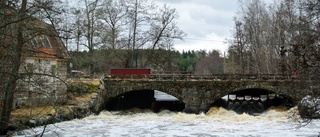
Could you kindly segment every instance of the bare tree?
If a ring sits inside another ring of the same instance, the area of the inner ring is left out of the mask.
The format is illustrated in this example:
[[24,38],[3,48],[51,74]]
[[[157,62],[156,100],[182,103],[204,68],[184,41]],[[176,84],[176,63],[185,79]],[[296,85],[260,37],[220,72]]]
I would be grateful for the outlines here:
[[105,64],[111,64],[114,66],[107,66],[103,69],[107,70],[108,68],[115,67],[124,67],[124,64],[123,66],[121,65],[124,59],[123,54],[121,56],[120,52],[121,53],[119,49],[123,49],[127,47],[122,43],[125,41],[127,35],[124,35],[128,33],[125,28],[128,23],[127,18],[127,14],[128,8],[123,1],[107,0],[109,1],[104,1],[99,8],[97,12],[97,16],[99,20],[98,22],[101,29],[102,30],[106,30],[100,32],[101,46],[101,50],[105,53],[104,56],[100,57],[104,63]]
[[182,40],[186,35],[182,30],[180,30],[175,21],[179,17],[178,14],[175,9],[171,8],[167,5],[163,5],[159,10],[155,10],[152,17],[150,21],[150,29],[148,32],[148,36],[150,40],[150,45],[149,47],[151,52],[148,55],[148,61],[155,65],[158,64],[165,64],[165,62],[159,62],[158,58],[167,58],[164,60],[170,60],[171,56],[158,55],[154,54],[154,50],[159,49],[172,50],[173,48],[173,41],[174,39],[178,39]]
[[[67,8],[70,7],[68,1],[63,2],[65,3],[60,2],[58,3],[56,2],[54,7],[57,8],[53,11],[59,11],[57,12],[51,13],[53,12],[47,12],[49,15],[54,17],[51,17],[52,23],[50,24],[53,24],[55,29],[58,31],[59,35],[63,40],[66,48],[69,50],[69,47],[70,49],[72,45],[69,45],[70,41],[76,36],[73,35],[75,30],[76,32],[78,29],[73,23],[73,18],[71,13],[72,11],[72,9]],[[79,50],[79,48],[76,49]],[[76,19],[78,19],[77,17]]]
[[[47,26],[51,26],[45,23],[40,23],[39,19],[45,19],[43,18],[36,19],[35,17],[41,17],[38,15],[54,15],[48,12],[54,10],[52,1],[34,1],[27,3],[27,0],[20,1],[1,1],[0,16],[3,21],[0,24],[0,58],[0,65],[5,67],[0,68],[1,81],[2,81],[0,93],[0,134],[4,134],[6,133],[11,115],[11,112],[13,107],[15,94],[20,93],[19,85],[24,81],[28,74],[21,72],[25,56],[37,54],[45,54],[43,53],[37,52],[31,43],[31,40],[44,34],[54,36],[49,33],[52,29],[48,30]],[[46,74],[37,74],[40,75],[48,75]],[[42,14],[38,14],[38,12],[42,12]],[[42,21],[50,21],[50,19]],[[49,18],[51,16],[46,16]]]
[[[106,51],[104,55],[98,59],[103,59],[105,64],[121,64],[122,59],[124,63],[123,67],[133,68],[134,67],[146,67],[147,62],[151,63],[159,64],[152,60],[155,58],[153,54],[147,54],[142,50],[149,49],[153,49],[151,50],[147,50],[153,52],[153,50],[162,49],[171,50],[175,39],[182,39],[186,34],[178,28],[175,21],[178,17],[176,10],[165,5],[159,9],[151,0],[108,0],[100,3],[100,1],[92,1],[91,3],[87,0],[87,9],[92,9],[83,12],[80,10],[75,10],[77,14],[76,16],[81,15],[87,17],[84,22],[76,23],[76,26],[82,26],[83,30],[75,28],[75,30],[79,30],[75,36],[79,40],[79,33],[86,37],[80,41],[88,42],[84,45],[89,49],[89,62],[93,63],[94,62],[90,51],[92,51],[99,48]],[[118,53],[122,52],[118,49],[124,49],[128,53],[120,56]],[[89,14],[91,18],[87,18]],[[78,22],[80,21],[76,20],[74,21]],[[110,50],[114,51],[109,52]]]
[[[233,37],[234,41],[231,42],[229,50],[229,63],[237,69],[244,67],[241,65],[237,66],[238,64],[242,64],[243,57],[240,57],[246,54],[250,57],[248,61],[255,69],[254,73],[263,73],[276,74],[280,73],[288,75],[294,72],[293,74],[297,74],[294,78],[301,78],[300,81],[306,81],[306,79],[312,79],[311,81],[303,83],[302,86],[310,87],[310,95],[315,96],[315,95],[319,96],[319,89],[317,92],[313,87],[319,87],[318,81],[320,69],[319,60],[319,21],[320,9],[318,0],[287,0],[275,1],[269,5],[260,0],[248,0],[244,1],[241,1],[240,10],[235,21],[235,32]],[[237,60],[239,56],[241,60]],[[273,65],[279,63],[281,65]]]
[[[235,60],[230,61],[232,62],[236,62],[236,68],[238,68],[237,72],[243,73],[245,69],[248,72],[271,74],[278,73],[277,65],[280,57],[279,51],[281,46],[286,44],[284,42],[289,41],[283,37],[290,31],[284,27],[284,23],[288,23],[289,17],[281,17],[287,15],[289,15],[278,9],[278,5],[275,4],[267,7],[267,5],[260,0],[251,0],[247,1],[241,1],[240,10],[238,16],[235,20],[234,40],[230,48],[231,52],[229,54],[230,56],[233,55]],[[284,63],[284,59],[282,62]]]
[[92,76],[94,72],[94,59],[93,52],[94,48],[98,46],[99,42],[97,39],[97,30],[98,32],[97,24],[97,20],[96,13],[99,0],[89,1],[91,0],[85,0],[85,17],[86,17],[84,22],[85,34],[84,32],[86,43],[87,44],[83,43],[88,49],[89,55],[89,72],[90,76]]
[[83,24],[84,20],[82,17],[83,17],[83,9],[82,9],[78,7],[72,7],[70,10],[71,15],[69,16],[69,20],[71,20],[71,30],[73,30],[71,34],[71,40],[74,40],[72,44],[72,41],[68,41],[68,42],[71,42],[66,45],[71,44],[75,45],[75,47],[69,47],[68,49],[69,51],[74,50],[77,52],[81,51],[80,50],[80,44],[82,36],[84,32]]
[[[11,110],[12,110],[14,94],[18,78],[19,80],[19,72],[22,50],[24,43],[23,32],[24,24],[21,20],[25,18],[26,14],[26,7],[27,1],[23,0],[21,4],[20,10],[19,12],[11,11],[10,6],[6,1],[2,1],[0,7],[1,5],[1,10],[2,14],[0,14],[4,20],[5,24],[1,23],[1,27],[3,34],[1,34],[3,39],[0,40],[6,41],[10,38],[10,47],[4,46],[8,44],[1,45],[1,51],[6,53],[0,53],[7,57],[9,62],[2,62],[11,67],[6,69],[8,70],[4,70],[0,73],[5,73],[3,79],[4,84],[3,91],[0,92],[4,94],[2,97],[1,102],[0,127],[0,134],[5,134],[9,123]],[[16,29],[9,29],[10,27]],[[1,57],[4,58],[4,56]]]
[[109,1],[104,1],[98,11],[97,15],[101,22],[101,26],[105,32],[102,32],[101,37],[103,44],[103,49],[108,48],[114,49],[118,49],[123,48],[121,44],[119,43],[121,39],[121,37],[124,37],[125,28],[124,27],[127,23],[126,19],[127,13],[127,8],[124,3],[118,1],[108,0]]
[[[249,68],[246,68],[247,64],[249,63],[247,59],[246,53],[248,52],[248,47],[249,47],[246,43],[246,37],[245,33],[244,26],[241,20],[239,20],[236,18],[234,18],[235,24],[234,33],[233,31],[234,39],[233,41],[232,39],[230,44],[231,44],[229,48],[229,54],[234,58],[230,60],[230,61],[233,67],[236,66],[234,70],[233,68],[232,70],[237,72],[239,74],[244,74],[246,70],[246,73],[249,73]],[[231,73],[235,73],[236,72],[231,72]]]
[[128,31],[129,29],[127,41],[128,49],[131,49],[132,52],[129,53],[128,63],[127,67],[133,67],[137,68],[139,63],[138,62],[138,49],[143,49],[144,47],[143,46],[148,42],[148,38],[144,36],[148,35],[146,33],[148,27],[147,23],[150,19],[150,13],[153,9],[153,4],[151,3],[147,0],[137,0],[131,1],[133,0],[126,0],[126,5],[128,9],[127,17],[128,25]]
[[[182,40],[185,35],[186,35],[183,31],[179,29],[176,22],[174,21],[179,18],[178,14],[175,9],[171,8],[165,4],[162,8],[159,9],[159,11],[155,11],[154,16],[151,21],[149,33],[151,42],[151,44],[150,48],[153,50],[157,48],[161,48],[166,49],[168,43],[172,44],[170,43],[174,39],[178,39]],[[170,50],[172,49],[168,49],[166,50]]]
[[267,72],[266,63],[266,54],[267,43],[266,38],[265,40],[267,32],[266,32],[268,25],[268,15],[266,10],[262,1],[258,0],[259,1],[248,1],[247,6],[246,5],[247,10],[244,11],[244,16],[245,28],[247,31],[247,41],[249,45],[250,43],[250,49],[253,55],[255,70],[256,73],[265,73]]
[[196,65],[195,72],[196,75],[208,75],[219,74],[223,74],[223,58],[220,57],[220,55],[219,51],[214,50],[210,52],[209,52],[207,56],[198,61]]

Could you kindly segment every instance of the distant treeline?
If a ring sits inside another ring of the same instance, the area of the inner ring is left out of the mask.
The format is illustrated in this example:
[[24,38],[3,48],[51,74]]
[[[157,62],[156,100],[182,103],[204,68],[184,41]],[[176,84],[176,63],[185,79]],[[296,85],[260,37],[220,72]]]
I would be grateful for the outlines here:
[[168,50],[160,50],[140,49],[136,50],[116,49],[108,49],[104,50],[95,50],[93,55],[94,61],[90,62],[89,55],[87,51],[83,51],[79,52],[75,51],[70,51],[72,67],[69,69],[84,71],[82,72],[88,73],[89,65],[90,63],[94,63],[94,74],[101,74],[108,73],[111,68],[149,68],[155,71],[178,72],[176,71],[191,72],[193,73],[204,74],[223,73],[223,59],[218,51],[208,52],[204,50],[199,50],[195,51],[193,50],[178,52],[180,51]]

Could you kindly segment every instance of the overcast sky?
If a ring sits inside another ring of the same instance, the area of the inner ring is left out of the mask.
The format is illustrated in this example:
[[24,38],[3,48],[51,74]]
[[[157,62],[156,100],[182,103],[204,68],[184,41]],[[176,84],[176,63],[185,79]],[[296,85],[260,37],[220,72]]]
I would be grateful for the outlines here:
[[180,29],[187,33],[187,37],[182,41],[176,41],[174,48],[180,51],[185,50],[195,50],[206,49],[207,51],[215,49],[219,50],[223,52],[228,48],[227,44],[225,44],[227,38],[230,39],[233,26],[233,18],[237,10],[238,0],[155,0],[159,5],[163,5],[165,3],[172,8],[175,8],[178,12],[180,16],[177,22]]

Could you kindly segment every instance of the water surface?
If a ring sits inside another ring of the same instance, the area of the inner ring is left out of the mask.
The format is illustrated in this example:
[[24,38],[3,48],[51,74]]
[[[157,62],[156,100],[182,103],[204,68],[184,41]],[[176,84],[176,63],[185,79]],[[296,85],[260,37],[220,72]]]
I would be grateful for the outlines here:
[[[120,137],[227,137],[279,137],[318,137],[320,130],[320,120],[314,120],[307,124],[296,115],[295,114],[296,108],[286,111],[279,109],[270,109],[264,113],[258,116],[253,116],[246,114],[236,114],[235,112],[226,110],[222,108],[212,108],[207,114],[187,114],[180,112],[172,112],[165,110],[158,113],[154,113],[149,110],[138,110],[134,109],[129,111],[103,111],[98,115],[94,115],[81,119],[77,119],[70,121],[62,122],[47,126],[44,135],[46,137]],[[16,133],[16,136],[34,136],[40,134],[43,130],[43,126],[23,131]]]

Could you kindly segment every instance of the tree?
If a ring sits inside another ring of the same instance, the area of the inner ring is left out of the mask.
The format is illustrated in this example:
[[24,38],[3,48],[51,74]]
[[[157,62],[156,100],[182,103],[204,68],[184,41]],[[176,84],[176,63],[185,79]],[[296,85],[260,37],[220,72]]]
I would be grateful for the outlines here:
[[124,27],[127,23],[126,19],[127,13],[127,8],[124,3],[117,1],[112,0],[108,0],[103,2],[101,7],[98,10],[98,11],[97,15],[101,23],[100,25],[102,26],[103,30],[107,30],[100,36],[102,37],[103,49],[108,48],[113,49],[117,49],[124,48],[120,44],[119,42],[124,35],[125,28]]
[[99,8],[97,12],[97,16],[99,20],[99,25],[102,30],[106,30],[100,32],[101,42],[101,48],[100,49],[105,52],[103,56],[99,58],[103,60],[104,64],[102,64],[98,65],[103,67],[105,63],[106,64],[111,64],[115,66],[106,66],[106,70],[111,67],[125,67],[121,65],[120,65],[123,59],[123,54],[120,54],[120,50],[118,49],[122,49],[126,48],[125,44],[122,44],[127,40],[125,40],[127,35],[125,34],[127,33],[125,28],[128,23],[127,18],[127,14],[128,8],[123,2],[115,0],[107,0],[109,1],[104,1]]
[[78,7],[72,8],[71,14],[72,12],[74,16],[75,16],[73,21],[72,30],[76,30],[74,31],[73,32],[74,38],[76,39],[74,44],[76,45],[76,50],[78,51],[80,50],[80,46],[85,46],[88,50],[88,55],[89,53],[88,59],[89,65],[88,69],[88,73],[91,77],[92,76],[94,72],[94,66],[95,62],[93,52],[94,49],[99,47],[101,43],[101,40],[99,36],[101,34],[99,33],[100,29],[97,22],[98,20],[97,16],[97,12],[99,5],[100,0],[85,0],[83,1],[78,1],[79,3],[84,4],[84,7]]
[[[67,45],[71,42],[68,42],[74,38],[75,37],[79,38],[78,37],[73,35],[74,30],[75,31],[79,31],[79,27],[72,23],[74,22],[71,20],[75,19],[71,16],[72,9],[67,8],[70,7],[68,1],[62,2],[58,1],[60,2],[55,2],[55,6],[52,7],[54,7],[56,12],[49,12],[47,13],[50,18],[52,22],[49,24],[52,24],[54,26],[55,30],[57,30],[60,36],[63,40],[66,48],[69,50],[70,47],[71,49],[71,45]],[[79,23],[79,18],[80,17],[76,18],[78,22],[76,23]],[[79,51],[79,44],[77,47],[77,51]]]
[[[302,86],[310,87],[305,89],[307,92],[311,91],[309,95],[316,97],[320,95],[320,91],[311,87],[319,87],[319,81],[318,83],[320,69],[319,44],[319,21],[320,9],[318,0],[307,0],[303,1],[299,0],[289,0],[275,1],[269,5],[265,4],[260,0],[250,0],[248,1],[241,1],[241,9],[235,21],[235,31],[233,38],[235,40],[230,43],[229,54],[229,63],[237,69],[242,68],[241,61],[236,60],[239,56],[247,54],[250,58],[250,66],[254,66],[255,70],[255,73],[263,73],[291,75],[291,71],[297,74],[294,78],[306,82],[300,85]],[[245,44],[240,40],[238,36],[244,36]],[[244,51],[240,50],[243,45],[246,47]],[[307,82],[307,79],[313,79]],[[237,22],[241,22],[240,26]],[[243,60],[242,56],[240,59]]]
[[273,33],[272,40],[273,38],[272,45],[273,45],[277,46],[274,48],[276,51],[276,58],[278,58],[278,63],[280,68],[278,68],[280,74],[290,74],[294,69],[291,62],[292,62],[291,58],[292,54],[288,53],[283,53],[284,50],[288,50],[290,48],[290,44],[293,38],[295,37],[297,28],[296,25],[298,21],[297,9],[298,5],[294,2],[296,1],[289,0],[285,0],[278,3],[275,3],[271,11],[272,23],[272,35]]
[[[51,13],[54,9],[52,1],[37,1],[27,2],[27,0],[17,1],[8,1],[2,0],[0,3],[0,16],[3,21],[0,22],[0,64],[1,66],[0,71],[1,81],[2,81],[0,93],[0,134],[5,134],[7,130],[13,106],[15,92],[19,91],[17,84],[23,81],[25,76],[27,76],[27,73],[22,73],[20,72],[22,61],[25,55],[34,54],[38,52],[29,44],[32,39],[41,35],[46,34],[51,35],[47,32],[51,31],[46,28],[39,27],[36,23],[40,19],[44,19],[38,15],[46,15],[48,21],[50,21],[52,13]],[[34,18],[38,17],[39,19]]]
[[234,18],[235,24],[234,36],[234,40],[231,41],[231,45],[229,48],[229,55],[232,56],[232,59],[230,60],[232,68],[236,65],[237,70],[232,69],[231,72],[232,73],[236,73],[233,71],[237,71],[240,74],[244,74],[245,72],[248,73],[250,72],[248,67],[246,68],[244,68],[250,64],[247,63],[249,63],[247,59],[248,57],[246,54],[248,50],[249,47],[247,43],[246,45],[246,37],[243,23],[239,20],[236,18]]
[[195,74],[198,75],[208,75],[219,74],[223,74],[223,58],[220,57],[220,55],[219,51],[215,50],[214,50],[210,52],[209,52],[207,56],[203,58],[198,61],[197,61],[195,70]]
[[[235,20],[234,39],[230,45],[229,52],[229,56],[234,56],[229,58],[229,62],[236,63],[233,65],[229,65],[236,68],[235,71],[243,73],[245,69],[247,72],[271,74],[280,73],[279,63],[281,63],[282,70],[281,68],[282,73],[288,74],[292,70],[287,62],[289,62],[288,58],[281,56],[280,51],[281,47],[288,49],[291,38],[292,39],[295,32],[293,28],[296,17],[294,8],[295,4],[290,0],[285,0],[278,3],[273,3],[269,5],[265,4],[260,0],[255,1],[241,1],[240,10]],[[230,59],[233,58],[234,60]]]
[[[307,86],[306,91],[309,92],[309,96],[306,96],[299,104],[299,110],[301,117],[306,118],[310,121],[314,118],[319,118],[319,104],[316,102],[319,101],[320,93],[319,88],[312,88],[315,87],[319,87],[320,69],[320,56],[319,52],[320,48],[319,43],[319,17],[320,13],[319,2],[318,0],[307,0],[303,2],[299,1],[299,9],[297,23],[295,26],[296,30],[293,38],[290,42],[290,47],[286,50],[286,53],[292,54],[291,58],[292,62],[292,66],[297,73],[297,78],[305,81],[304,85]],[[311,81],[307,81],[307,79]]]
[[138,49],[143,49],[143,47],[148,41],[148,37],[144,37],[148,34],[146,34],[146,29],[144,28],[148,28],[147,23],[150,19],[150,11],[152,11],[154,7],[153,6],[148,0],[137,0],[131,1],[133,0],[126,0],[126,5],[128,9],[127,15],[128,27],[127,25],[128,31],[127,44],[128,49],[131,49],[132,52],[129,52],[129,55],[127,67],[133,67],[137,68],[139,63],[138,62]]
[[[2,70],[1,74],[5,73],[3,79],[4,85],[3,89],[5,90],[0,92],[4,94],[1,99],[1,103],[0,126],[0,134],[5,134],[7,129],[10,118],[10,114],[12,109],[13,101],[14,94],[17,83],[19,77],[18,72],[19,72],[21,56],[22,52],[22,48],[24,44],[23,31],[24,22],[20,21],[26,18],[26,7],[27,1],[23,0],[21,4],[20,11],[12,11],[9,4],[8,5],[6,1],[2,0],[0,4],[1,10],[1,17],[4,21],[5,24],[1,23],[1,27],[3,33],[1,37],[1,44],[8,39],[12,41],[7,45],[11,46],[1,45],[1,52],[6,52],[7,54],[5,55],[8,59],[9,62],[1,62],[11,67],[12,68],[5,68],[8,70]],[[9,30],[10,27],[14,28],[16,29]],[[6,58],[3,55],[2,58]]]
[[157,64],[166,63],[164,62],[158,62],[159,60],[158,61],[159,56],[166,58],[169,60],[171,58],[170,56],[160,55],[155,55],[153,51],[157,49],[173,50],[173,41],[174,39],[178,39],[182,40],[185,35],[186,37],[186,34],[181,30],[180,30],[176,24],[175,20],[179,17],[178,14],[175,9],[171,8],[166,5],[162,5],[164,6],[158,10],[154,11],[151,21],[150,26],[148,33],[147,37],[148,36],[150,40],[150,44],[149,49],[150,47],[151,51],[148,55],[148,58],[149,62],[154,62],[152,63]]
[[[150,26],[149,34],[151,42],[151,44],[150,48],[153,50],[157,48],[161,48],[169,50],[171,50],[170,46],[165,46],[172,44],[171,40],[176,39],[180,39],[181,41],[186,34],[181,30],[177,26],[175,21],[178,17],[178,15],[175,9],[173,9],[166,5],[162,5],[164,6],[158,10],[160,11],[155,11],[154,16],[151,21]],[[168,49],[166,48],[169,47]]]
[[244,11],[244,16],[245,28],[247,31],[247,41],[249,45],[250,43],[250,51],[252,52],[254,61],[255,71],[257,73],[268,73],[269,69],[269,67],[265,66],[268,64],[267,59],[268,47],[270,46],[267,37],[268,39],[269,21],[269,16],[264,6],[263,5],[262,1],[258,0],[259,1],[248,1],[247,6],[246,5],[247,10]]
[[85,16],[86,18],[84,26],[86,30],[85,31],[85,35],[87,44],[83,44],[88,48],[89,58],[89,63],[90,61],[89,68],[89,72],[90,76],[92,76],[94,72],[94,59],[93,52],[94,48],[98,46],[99,42],[96,38],[97,33],[98,30],[96,24],[97,19],[96,14],[96,12],[99,0],[95,0],[91,2],[89,0],[85,0]]
[[[105,61],[104,64],[117,64],[117,68],[119,66],[128,68],[149,67],[145,65],[153,62],[152,66],[156,66],[162,63],[156,62],[157,57],[153,54],[155,50],[173,50],[174,39],[182,39],[186,34],[178,28],[175,21],[178,17],[176,10],[165,5],[160,8],[151,1],[149,0],[121,0],[123,1],[115,0],[108,0],[103,2],[97,1],[91,1],[91,3],[87,0],[87,9],[90,9],[90,18],[91,20],[88,25],[88,10],[83,11],[79,8],[75,8],[76,17],[83,16],[87,17],[82,23],[80,18],[75,20],[75,26],[81,26],[79,27],[75,27],[75,30],[80,30],[76,28],[86,28],[83,30],[78,31],[75,38],[88,48],[90,62],[94,63],[91,51],[100,49],[106,51],[100,59]],[[127,54],[122,54],[122,51],[117,49],[126,49]],[[170,54],[166,54],[167,56],[163,60],[171,58]],[[151,49],[150,52],[143,52],[144,49]],[[82,40],[79,40],[79,34],[82,34]],[[89,32],[88,26],[90,28],[91,33],[87,33]],[[120,62],[125,62],[125,65],[124,65]],[[93,73],[89,68],[89,72]]]
[[297,33],[293,38],[290,44],[291,48],[287,51],[292,53],[294,58],[293,59],[292,65],[295,69],[299,71],[301,76],[305,75],[310,78],[317,79],[320,77],[320,63],[319,65],[320,60],[319,49],[320,51],[319,40],[320,42],[319,35],[319,25],[319,21],[320,10],[319,1],[313,0],[307,0],[307,1],[300,3],[299,16],[299,21],[296,27],[298,29]]
[[[75,51],[79,52],[80,50],[80,43],[83,31],[82,23],[84,22],[82,18],[81,19],[83,12],[80,10],[82,9],[76,8],[72,8],[71,10],[71,14],[74,15],[74,22],[72,22],[72,29],[74,30],[72,34],[70,34],[74,36],[72,37],[75,38],[75,42],[76,48],[75,46]],[[71,50],[71,48],[67,48],[69,49],[70,52]],[[66,43],[67,46],[70,43]],[[68,42],[70,41],[65,41]]]

